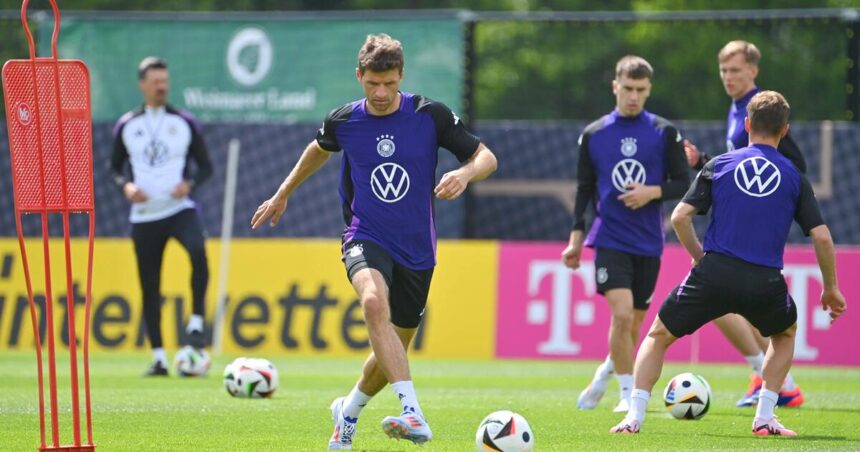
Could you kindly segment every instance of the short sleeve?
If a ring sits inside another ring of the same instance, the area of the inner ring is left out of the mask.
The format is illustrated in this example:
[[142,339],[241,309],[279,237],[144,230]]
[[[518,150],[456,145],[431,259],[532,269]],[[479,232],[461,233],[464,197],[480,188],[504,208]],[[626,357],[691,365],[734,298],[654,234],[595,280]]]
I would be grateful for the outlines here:
[[477,150],[481,139],[474,135],[466,128],[461,119],[444,104],[421,97],[417,96],[417,111],[426,111],[433,119],[436,129],[437,140],[439,145],[451,151],[461,163],[470,159]]
[[708,212],[712,204],[712,187],[714,167],[717,160],[713,159],[708,162],[697,175],[687,192],[684,196],[681,201],[696,208],[699,214],[704,214]]
[[319,146],[323,149],[330,152],[338,152],[342,150],[336,135],[336,130],[339,125],[349,120],[352,110],[352,104],[348,104],[339,108],[332,110],[326,117],[321,127],[318,131],[316,136],[316,140]]
[[814,228],[824,223],[820,208],[810,183],[806,177],[801,176],[801,190],[794,219],[800,226],[803,232],[808,236],[810,231]]

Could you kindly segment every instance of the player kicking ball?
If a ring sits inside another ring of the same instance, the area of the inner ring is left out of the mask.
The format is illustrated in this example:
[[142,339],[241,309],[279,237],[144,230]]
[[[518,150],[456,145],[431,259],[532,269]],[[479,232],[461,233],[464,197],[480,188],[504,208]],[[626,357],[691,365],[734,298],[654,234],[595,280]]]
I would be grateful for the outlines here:
[[[792,220],[796,221],[807,235],[811,236],[823,282],[822,307],[830,313],[832,323],[846,310],[846,302],[838,287],[836,276],[834,245],[809,182],[790,161],[776,150],[780,140],[788,131],[789,105],[782,95],[773,91],[763,91],[750,99],[745,127],[749,131],[750,146],[718,156],[706,164],[672,215],[672,224],[680,241],[693,258],[694,266],[678,287],[669,294],[637,354],[630,408],[622,421],[611,429],[611,433],[639,433],[651,391],[661,374],[665,351],[680,337],[691,334],[710,321],[729,313],[737,313],[744,317],[770,341],[763,368],[763,386],[752,426],[752,433],[761,436],[796,436],[795,432],[783,426],[774,414],[781,386],[790,368],[794,351],[797,311],[781,272],[784,250]],[[693,215],[705,212],[713,210],[703,246],[698,240],[692,222]]]
[[[333,153],[342,152],[340,191],[346,229],[343,234],[342,259],[348,277],[359,297],[372,351],[365,362],[357,383],[346,396],[338,398],[330,405],[334,427],[328,450],[351,450],[360,413],[374,396],[389,384],[402,406],[401,415],[383,418],[382,429],[390,437],[422,444],[432,439],[432,432],[419,403],[410,372],[406,351],[423,317],[436,261],[436,238],[433,199],[452,200],[460,196],[471,182],[487,178],[496,168],[496,157],[477,137],[471,134],[457,116],[443,104],[418,95],[398,90],[403,76],[404,58],[402,44],[385,34],[369,35],[359,52],[356,76],[366,96],[334,110],[328,115],[315,140],[308,145],[299,161],[272,198],[260,205],[252,220],[255,229],[268,222],[274,227],[285,211],[289,197],[299,185],[322,166]],[[458,169],[446,173],[434,187],[439,146],[449,149],[462,164]]]

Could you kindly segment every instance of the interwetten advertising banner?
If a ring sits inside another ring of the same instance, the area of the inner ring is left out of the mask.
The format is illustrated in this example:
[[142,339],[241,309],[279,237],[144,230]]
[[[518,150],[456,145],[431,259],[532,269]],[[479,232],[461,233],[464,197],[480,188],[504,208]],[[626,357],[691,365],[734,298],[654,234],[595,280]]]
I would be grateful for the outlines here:
[[[340,243],[335,240],[245,240],[235,240],[231,247],[231,265],[227,288],[228,300],[223,330],[224,352],[237,354],[248,353],[343,356],[368,354],[370,348],[361,308],[340,259]],[[423,324],[414,341],[412,353],[419,356],[490,359],[494,353],[497,244],[490,242],[455,243],[442,241],[438,249],[438,260]],[[142,319],[141,298],[133,247],[130,240],[98,239],[95,250],[91,330],[91,342],[93,350],[110,351],[149,350]],[[23,270],[16,239],[0,239],[0,350],[32,349],[34,342]],[[162,329],[166,349],[177,349],[183,338],[183,328],[191,312],[190,285],[190,267],[187,255],[179,245],[171,242],[168,246],[162,271]],[[61,240],[51,243],[55,333],[57,337],[67,337],[64,255]],[[86,241],[74,240],[72,248],[77,329],[82,331],[84,315]],[[32,241],[28,243],[31,274],[39,313],[43,312],[45,300],[43,264],[40,241]],[[211,276],[207,306],[207,324],[214,318],[218,268],[214,265],[220,253],[218,241],[209,240],[207,248]],[[47,325],[43,319],[40,326],[43,334]]]

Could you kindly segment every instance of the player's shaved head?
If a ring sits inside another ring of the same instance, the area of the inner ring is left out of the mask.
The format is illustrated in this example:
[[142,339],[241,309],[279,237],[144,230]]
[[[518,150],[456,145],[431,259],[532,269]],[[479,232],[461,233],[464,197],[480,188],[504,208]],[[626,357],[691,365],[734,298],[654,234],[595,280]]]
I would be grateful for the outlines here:
[[762,91],[755,95],[750,101],[747,107],[747,110],[750,122],[750,131],[752,133],[774,137],[780,137],[787,123],[790,112],[790,107],[787,101],[780,93],[773,91]]
[[364,44],[361,48],[358,55],[358,67],[360,74],[364,74],[366,70],[377,72],[384,72],[396,69],[402,73],[404,65],[404,60],[403,49],[400,41],[394,39],[386,34],[382,33],[374,35],[368,35]]
[[633,55],[628,55],[621,58],[616,65],[616,79],[619,80],[625,76],[631,79],[638,80],[646,78],[650,80],[653,76],[653,67],[644,58]]
[[752,43],[741,40],[736,40],[728,43],[718,52],[718,61],[722,63],[736,55],[742,55],[747,63],[751,65],[757,66],[761,58],[761,54],[758,48]]

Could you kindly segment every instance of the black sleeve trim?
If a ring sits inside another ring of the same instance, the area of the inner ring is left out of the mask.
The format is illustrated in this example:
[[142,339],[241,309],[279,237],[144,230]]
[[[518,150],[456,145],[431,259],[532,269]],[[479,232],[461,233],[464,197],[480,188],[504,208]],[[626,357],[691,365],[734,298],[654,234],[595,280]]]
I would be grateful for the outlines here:
[[806,161],[801,151],[792,137],[788,134],[780,140],[777,150],[783,155],[791,161],[801,174],[806,174],[807,170],[807,166]]
[[676,199],[682,197],[688,189],[690,185],[690,178],[688,166],[683,145],[683,139],[677,128],[669,122],[663,119],[658,117],[658,126],[662,126],[666,149],[665,150],[665,156],[667,167],[667,181],[661,184],[662,200]]
[[692,168],[698,171],[702,169],[708,162],[714,158],[715,157],[711,155],[700,151],[699,155],[699,159],[695,165]]
[[343,150],[337,140],[336,134],[336,130],[339,125],[349,120],[351,116],[353,108],[353,103],[348,103],[329,112],[324,121],[322,127],[317,131],[316,140],[319,146],[324,150],[331,152],[338,152]]
[[435,125],[438,144],[447,149],[462,163],[470,159],[476,152],[481,142],[480,138],[471,133],[460,118],[444,104],[415,94],[414,99],[416,112],[426,112],[431,116]]
[[573,216],[574,220],[572,229],[584,231],[586,220],[585,216],[589,203],[593,202],[597,189],[597,177],[590,157],[589,144],[591,135],[603,127],[603,118],[586,126],[579,140],[579,155],[577,169],[577,190]]
[[805,176],[801,175],[801,191],[798,200],[794,219],[800,226],[805,235],[809,236],[812,229],[818,226],[825,224],[820,209],[820,207],[814,194],[811,184]]
[[[189,146],[185,169],[183,173],[184,178],[189,181],[192,189],[195,189],[211,177],[213,173],[213,167],[202,133],[201,127],[186,113],[181,116],[188,122],[191,129],[192,138]],[[192,158],[196,165],[196,171],[192,177],[189,177],[190,171],[188,163]]]
[[118,121],[114,129],[114,139],[113,148],[109,165],[109,172],[113,182],[118,188],[123,189],[124,185],[130,181],[130,178],[126,176],[125,169],[125,164],[129,157],[127,149],[123,141],[122,135],[124,128],[128,121],[125,116]]
[[707,213],[712,204],[712,184],[714,169],[717,159],[711,159],[702,169],[698,174],[681,201],[695,207],[699,214],[703,215]]

